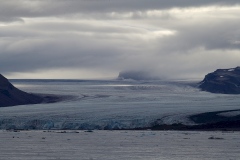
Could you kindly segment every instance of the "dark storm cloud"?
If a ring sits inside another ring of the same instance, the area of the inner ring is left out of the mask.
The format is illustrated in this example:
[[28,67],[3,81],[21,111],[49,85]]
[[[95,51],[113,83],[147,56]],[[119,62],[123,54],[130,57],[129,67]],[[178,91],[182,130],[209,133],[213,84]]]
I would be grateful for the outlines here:
[[[240,2],[231,0],[227,1],[205,0],[194,1],[190,0],[173,0],[169,1],[161,0],[129,0],[131,1],[107,0],[38,0],[19,1],[10,0],[6,1],[0,1],[0,72],[8,74],[13,73],[37,73],[41,70],[41,74],[48,70],[56,71],[61,68],[74,74],[81,70],[87,72],[91,69],[91,74],[99,74],[98,72],[104,73],[101,77],[117,75],[119,71],[136,71],[151,72],[153,76],[173,78],[180,77],[201,77],[206,73],[217,68],[234,67],[238,64],[240,45]],[[72,73],[73,70],[77,71]]]
[[101,13],[114,12],[130,12],[152,10],[167,9],[171,8],[194,7],[213,5],[223,6],[228,5],[235,5],[240,4],[239,0],[230,0],[226,1],[222,0],[199,0],[195,1],[191,0],[173,0],[169,1],[163,0],[129,0],[131,1],[125,0],[120,1],[118,0],[10,0],[6,1],[1,1],[0,10],[0,15],[4,15],[0,20],[6,21],[8,18],[8,21],[21,20],[17,17],[37,17],[56,16],[60,16],[72,14],[86,13],[91,14],[97,13],[97,14]]

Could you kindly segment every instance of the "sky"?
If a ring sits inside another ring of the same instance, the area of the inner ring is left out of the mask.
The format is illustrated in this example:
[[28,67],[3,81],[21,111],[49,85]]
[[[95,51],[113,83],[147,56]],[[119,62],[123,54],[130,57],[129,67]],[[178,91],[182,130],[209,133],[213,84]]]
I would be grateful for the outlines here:
[[220,68],[232,68],[240,65],[240,1],[238,0],[161,0],[0,0],[0,73],[9,78],[74,79],[109,79],[117,77],[120,71],[141,71],[149,73],[149,75],[166,79],[203,79],[206,74]]

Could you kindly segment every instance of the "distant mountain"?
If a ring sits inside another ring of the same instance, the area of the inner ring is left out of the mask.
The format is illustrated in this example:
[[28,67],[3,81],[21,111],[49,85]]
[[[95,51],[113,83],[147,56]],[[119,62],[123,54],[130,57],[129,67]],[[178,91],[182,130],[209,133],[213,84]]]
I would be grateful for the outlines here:
[[201,88],[201,90],[210,92],[214,93],[231,94],[240,94],[240,67],[235,67],[237,68],[223,69],[218,69],[215,71],[206,75],[202,82],[200,82],[199,88]]
[[44,98],[39,96],[27,93],[20,90],[13,86],[5,77],[0,74],[0,107],[13,106],[18,105],[31,104],[35,104],[43,102]]
[[142,71],[123,71],[125,72],[120,72],[117,79],[121,80],[125,79],[140,80],[159,80],[159,77],[154,76],[153,77],[150,73]]

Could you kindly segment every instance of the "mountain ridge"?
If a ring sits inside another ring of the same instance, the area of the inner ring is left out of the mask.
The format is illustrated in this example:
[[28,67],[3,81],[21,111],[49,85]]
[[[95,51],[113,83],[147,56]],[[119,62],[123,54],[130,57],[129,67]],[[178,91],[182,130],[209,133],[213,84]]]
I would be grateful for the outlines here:
[[240,94],[240,68],[239,66],[235,68],[223,69],[218,69],[215,71],[206,75],[204,79],[199,83],[199,88],[203,91],[205,91],[213,93],[232,94]]
[[8,80],[8,79],[4,77],[4,76],[0,74],[0,107],[14,106],[17,105],[34,104],[42,103],[44,99],[43,97],[29,93],[27,93],[18,89],[11,84]]

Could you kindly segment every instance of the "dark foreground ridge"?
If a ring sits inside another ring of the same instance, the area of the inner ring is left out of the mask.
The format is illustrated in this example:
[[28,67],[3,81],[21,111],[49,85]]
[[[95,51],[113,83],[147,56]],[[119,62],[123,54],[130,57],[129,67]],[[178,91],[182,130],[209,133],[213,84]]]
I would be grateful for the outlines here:
[[235,67],[237,68],[223,69],[218,69],[215,71],[206,75],[202,82],[200,82],[199,88],[204,91],[212,92],[213,93],[232,94],[240,94],[240,67]]
[[14,106],[19,105],[33,104],[44,103],[53,103],[61,100],[62,98],[58,96],[50,95],[40,95],[27,93],[20,90],[13,86],[5,77],[0,74],[0,107]]

